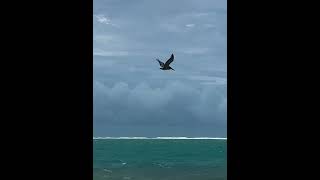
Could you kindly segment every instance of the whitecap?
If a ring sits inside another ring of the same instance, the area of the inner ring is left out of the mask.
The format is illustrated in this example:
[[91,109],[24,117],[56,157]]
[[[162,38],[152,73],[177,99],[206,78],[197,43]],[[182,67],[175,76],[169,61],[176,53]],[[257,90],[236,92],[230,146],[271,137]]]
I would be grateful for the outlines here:
[[112,171],[107,169],[103,169],[104,171],[108,173],[112,173]]

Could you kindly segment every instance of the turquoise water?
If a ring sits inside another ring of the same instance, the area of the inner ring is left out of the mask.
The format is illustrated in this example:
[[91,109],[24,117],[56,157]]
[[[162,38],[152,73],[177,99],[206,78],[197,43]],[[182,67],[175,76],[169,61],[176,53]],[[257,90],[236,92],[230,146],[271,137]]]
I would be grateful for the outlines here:
[[93,144],[93,179],[96,180],[157,180],[227,180],[227,145],[226,140],[202,139],[186,139],[183,140],[165,139],[101,139],[97,140],[95,139]]

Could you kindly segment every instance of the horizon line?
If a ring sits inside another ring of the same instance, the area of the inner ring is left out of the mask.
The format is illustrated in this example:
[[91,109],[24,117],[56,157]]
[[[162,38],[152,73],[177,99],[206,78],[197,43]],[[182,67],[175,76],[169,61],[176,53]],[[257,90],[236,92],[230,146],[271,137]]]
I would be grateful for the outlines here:
[[227,140],[227,138],[215,137],[93,137],[93,139],[212,139],[223,140]]

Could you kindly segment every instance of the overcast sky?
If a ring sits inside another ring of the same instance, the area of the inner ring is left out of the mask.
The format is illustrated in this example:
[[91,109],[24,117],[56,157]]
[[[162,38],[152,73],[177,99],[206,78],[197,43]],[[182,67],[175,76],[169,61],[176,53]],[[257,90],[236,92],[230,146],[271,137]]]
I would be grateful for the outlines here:
[[[227,0],[94,0],[93,21],[94,31],[93,35],[94,93],[94,136],[191,136],[226,137],[227,109]],[[165,62],[170,56],[172,52],[175,56],[175,60],[171,65],[176,71],[161,71],[156,57]]]

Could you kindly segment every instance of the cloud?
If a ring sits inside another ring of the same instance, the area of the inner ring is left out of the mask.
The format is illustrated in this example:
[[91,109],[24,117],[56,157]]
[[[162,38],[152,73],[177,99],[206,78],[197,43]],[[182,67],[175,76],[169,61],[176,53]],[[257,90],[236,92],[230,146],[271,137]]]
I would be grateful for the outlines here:
[[110,24],[111,20],[103,15],[95,15],[95,16],[97,19],[97,21],[103,24]]
[[198,75],[195,75],[187,77],[191,80],[201,81],[201,83],[206,85],[210,84],[221,85],[226,85],[227,81],[226,78],[217,77],[211,76]]
[[211,24],[204,24],[204,27],[209,28],[215,28],[215,25]]
[[189,28],[191,28],[195,26],[195,24],[186,24],[185,26]]
[[98,56],[128,56],[129,54],[129,52],[125,51],[106,51],[99,49],[94,49],[93,51],[93,55]]
[[111,19],[102,14],[98,14],[100,15],[94,15],[99,23],[109,25],[116,27],[118,27],[118,26],[112,23],[111,24]]
[[109,43],[115,40],[117,37],[110,35],[95,35],[94,37],[93,35],[93,40],[97,42],[105,42]]
[[195,17],[200,17],[207,16],[210,14],[206,12],[200,12],[198,13],[191,14]]
[[191,48],[182,48],[178,50],[178,52],[182,52],[186,54],[196,55],[199,54],[204,54],[208,52],[209,50],[209,48],[202,48],[198,47],[195,47]]
[[182,29],[178,24],[170,23],[164,22],[166,23],[160,23],[159,27],[163,30],[170,32],[173,32],[177,33],[182,31]]
[[[183,4],[177,1],[163,0],[159,1],[139,0],[133,1],[95,0],[93,12],[93,48],[94,60],[93,64],[94,88],[94,132],[103,136],[109,134],[110,136],[159,135],[167,136],[174,135],[181,136],[185,135],[222,136],[226,135],[226,73],[227,55],[226,31],[227,25],[226,0],[185,0]],[[177,71],[160,71],[156,58],[166,61],[172,52],[176,56],[172,66]]]
[[124,126],[130,125],[137,126],[141,125],[143,126],[147,125],[156,128],[159,126],[179,126],[183,127],[202,126],[212,126],[212,129],[219,128],[226,128],[226,95],[225,88],[218,86],[209,86],[195,87],[179,82],[171,82],[160,88],[151,87],[146,83],[139,83],[138,85],[130,87],[127,83],[121,82],[117,83],[112,87],[105,86],[102,82],[95,81],[94,86],[94,124],[96,128],[101,129],[111,126],[123,125]]
[[[172,7],[167,6],[168,1],[154,2],[156,1],[143,1],[139,0],[134,2],[127,3],[112,1],[105,1],[97,0],[94,4],[94,14],[95,18],[94,31],[93,35],[95,40],[94,45],[95,47],[109,51],[126,51],[133,54],[136,53],[142,54],[146,52],[157,52],[164,53],[187,47],[198,48],[207,48],[206,52],[224,54],[226,54],[226,48],[222,47],[226,41],[226,14],[225,8],[226,4],[226,0],[216,0],[213,2],[206,0],[199,2],[195,0],[187,0],[181,7],[181,3],[171,1]],[[204,52],[186,50],[184,53],[189,55],[196,54],[204,54]],[[105,27],[116,25],[122,28],[107,28]],[[175,4],[179,4],[179,9],[175,8]],[[111,36],[116,38],[111,39],[107,39]],[[105,40],[102,36],[108,36]]]

